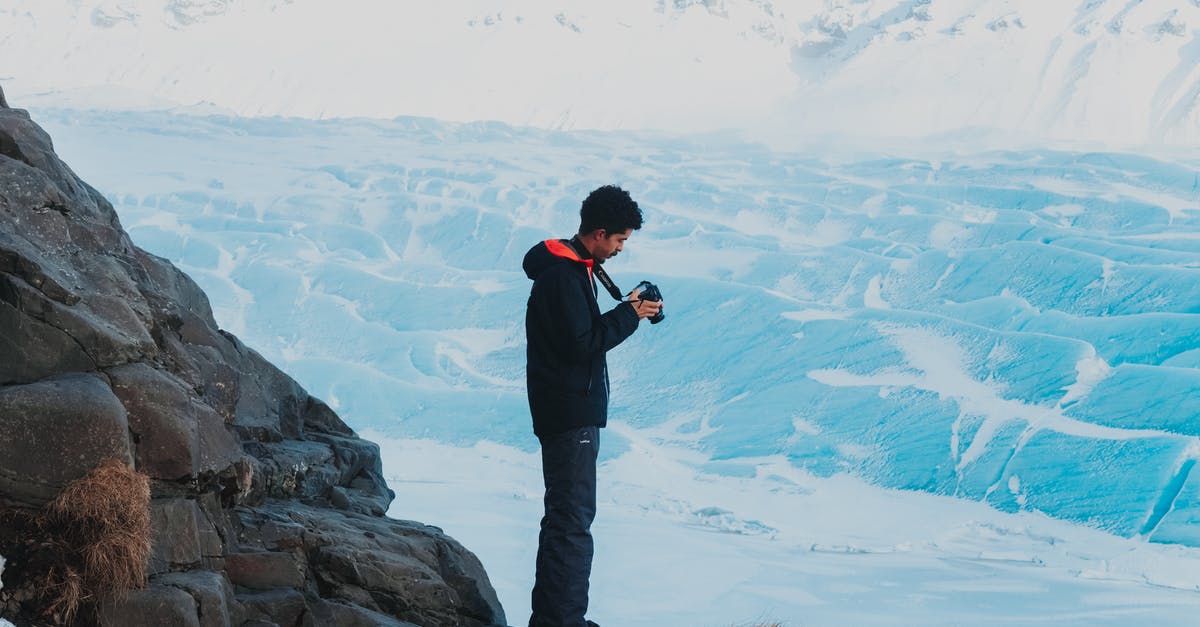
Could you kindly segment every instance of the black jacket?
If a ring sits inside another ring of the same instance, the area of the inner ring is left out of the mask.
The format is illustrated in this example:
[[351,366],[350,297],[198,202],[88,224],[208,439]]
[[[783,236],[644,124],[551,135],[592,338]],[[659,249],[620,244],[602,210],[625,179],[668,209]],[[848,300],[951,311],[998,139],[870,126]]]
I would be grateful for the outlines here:
[[601,314],[596,298],[597,290],[591,271],[593,260],[581,258],[566,240],[548,240],[534,246],[524,257],[523,268],[533,284],[528,302],[526,320],[527,346],[527,388],[535,435],[541,437],[584,426],[606,426],[609,389],[605,353],[630,336],[637,328],[639,319],[631,303],[623,302],[607,313]]

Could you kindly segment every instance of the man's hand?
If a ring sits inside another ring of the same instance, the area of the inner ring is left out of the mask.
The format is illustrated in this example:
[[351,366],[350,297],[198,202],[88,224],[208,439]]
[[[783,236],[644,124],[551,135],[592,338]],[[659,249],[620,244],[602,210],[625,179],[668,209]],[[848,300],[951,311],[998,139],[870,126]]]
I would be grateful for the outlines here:
[[663,306],[663,301],[654,301],[640,300],[640,290],[636,289],[630,294],[629,299],[639,319],[643,319],[652,317],[658,314],[661,310]]

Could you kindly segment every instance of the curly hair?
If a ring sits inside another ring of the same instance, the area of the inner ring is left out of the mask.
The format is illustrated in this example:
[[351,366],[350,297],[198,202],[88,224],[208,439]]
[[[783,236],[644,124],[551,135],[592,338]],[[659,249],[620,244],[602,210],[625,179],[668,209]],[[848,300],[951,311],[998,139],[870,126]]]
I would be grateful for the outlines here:
[[629,229],[636,230],[642,228],[643,216],[637,202],[633,200],[628,192],[615,185],[605,185],[592,191],[583,202],[580,211],[580,234],[586,234],[599,229],[605,230],[608,234],[621,233]]

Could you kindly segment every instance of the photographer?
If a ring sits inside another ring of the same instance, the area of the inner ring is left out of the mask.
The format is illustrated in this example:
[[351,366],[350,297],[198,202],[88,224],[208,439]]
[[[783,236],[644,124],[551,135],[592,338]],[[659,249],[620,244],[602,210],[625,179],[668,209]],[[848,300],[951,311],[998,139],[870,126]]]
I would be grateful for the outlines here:
[[609,386],[605,353],[633,334],[642,318],[661,320],[662,299],[641,300],[641,290],[658,297],[657,287],[646,283],[607,313],[599,312],[597,278],[618,301],[622,296],[600,266],[620,252],[633,231],[642,227],[642,213],[627,191],[612,185],[595,189],[581,204],[579,233],[569,240],[548,240],[534,246],[524,257],[523,268],[533,283],[527,307],[527,386],[534,431],[541,444],[545,493],[529,627],[584,627],[595,624],[585,620],[593,547],[590,529],[596,510],[596,463],[599,447],[599,428],[606,426]]

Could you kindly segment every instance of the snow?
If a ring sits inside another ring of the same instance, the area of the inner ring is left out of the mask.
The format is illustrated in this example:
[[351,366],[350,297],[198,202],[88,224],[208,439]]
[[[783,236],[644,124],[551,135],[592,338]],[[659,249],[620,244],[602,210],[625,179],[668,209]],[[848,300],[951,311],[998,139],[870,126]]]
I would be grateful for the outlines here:
[[648,278],[662,287],[670,314],[665,324],[645,327],[610,355],[614,397],[603,445],[593,618],[602,624],[742,624],[759,619],[808,624],[1190,624],[1200,605],[1200,479],[1197,475],[1200,372],[1200,214],[1179,208],[1197,202],[1196,161],[1169,156],[1039,150],[912,156],[796,153],[727,138],[628,132],[567,132],[411,118],[333,121],[45,108],[34,112],[72,168],[112,200],[135,242],[181,266],[209,293],[217,320],[336,408],[351,425],[383,444],[388,480],[398,495],[391,514],[441,526],[481,556],[514,623],[527,613],[541,484],[524,391],[524,305],[529,289],[519,261],[531,244],[575,229],[579,199],[598,183],[624,183],[645,208],[647,221],[609,271],[620,286]]
[[[0,627],[14,627],[12,623],[0,617]],[[0,554],[0,574],[2,574],[4,569],[5,561],[4,557]],[[0,589],[2,589],[3,585],[2,579],[0,582]]]
[[[1193,35],[1200,26],[1200,6],[1193,2],[1161,3],[1118,0],[724,0],[717,2],[622,0],[568,6],[547,0],[418,4],[371,0],[331,3],[318,0],[77,0],[65,3],[10,0],[0,7],[0,57],[5,59],[4,88],[19,106],[148,109],[315,118],[426,116],[459,121],[494,120],[553,129],[666,129],[683,132],[738,130],[778,145],[844,146],[852,140],[894,138],[902,149],[916,137],[976,150],[981,144],[1045,146],[1047,141],[1123,146],[1167,144],[1188,148],[1200,138],[1200,46]],[[263,32],[271,32],[271,46],[262,45]]]
[[[779,621],[789,625],[1098,625],[1192,625],[1198,607],[1197,549],[1120,538],[1032,513],[1004,514],[973,502],[877,488],[844,474],[818,479],[778,457],[737,460],[751,472],[707,466],[703,455],[661,444],[620,423],[602,434],[603,448],[616,438],[628,439],[629,451],[600,464],[590,618],[601,624],[727,626]],[[369,430],[365,435],[381,443],[388,480],[398,495],[389,515],[432,521],[479,553],[514,625],[527,619],[541,504],[539,455],[484,441],[464,449],[429,440],[396,440]]]

